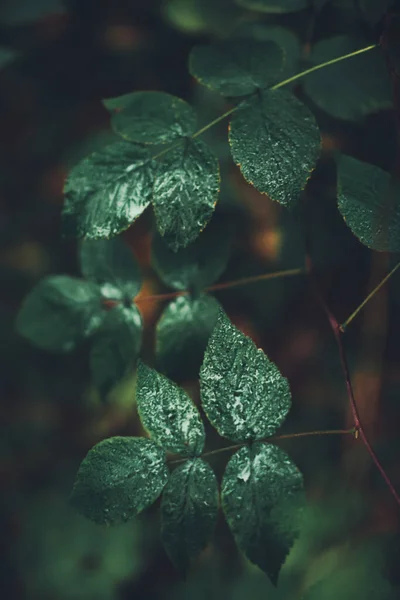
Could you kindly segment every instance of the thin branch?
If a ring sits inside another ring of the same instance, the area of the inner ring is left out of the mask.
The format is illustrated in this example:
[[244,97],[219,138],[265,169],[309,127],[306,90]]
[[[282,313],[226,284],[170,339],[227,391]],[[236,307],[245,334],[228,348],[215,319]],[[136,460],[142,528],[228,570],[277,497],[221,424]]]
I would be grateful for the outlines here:
[[398,269],[400,266],[400,262],[395,265],[395,266],[385,277],[368,295],[363,301],[347,319],[344,323],[339,326],[341,332],[344,333],[349,324],[351,323],[358,314],[373,297],[385,284]]
[[311,284],[316,296],[328,319],[338,347],[341,365],[344,376],[350,406],[353,418],[355,430],[355,437],[361,439],[370,456],[387,485],[397,504],[400,505],[400,497],[396,491],[393,484],[380,463],[367,437],[361,422],[350,377],[350,373],[342,339],[342,333],[340,325],[334,316],[326,302],[322,294],[317,281],[314,275],[311,258],[307,254],[306,262]]

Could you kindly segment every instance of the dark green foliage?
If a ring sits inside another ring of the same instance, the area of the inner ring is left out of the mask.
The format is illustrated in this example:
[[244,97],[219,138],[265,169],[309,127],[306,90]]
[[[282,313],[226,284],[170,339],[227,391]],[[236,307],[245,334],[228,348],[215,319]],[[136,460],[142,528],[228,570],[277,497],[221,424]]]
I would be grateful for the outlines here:
[[238,5],[249,9],[266,13],[286,13],[298,11],[308,7],[308,0],[235,0]]
[[89,336],[101,325],[104,315],[101,305],[101,296],[99,287],[92,283],[65,276],[52,276],[44,279],[35,287],[25,299],[17,318],[16,325],[18,332],[35,345],[45,350],[67,352],[73,350],[80,341]]
[[195,240],[211,218],[217,201],[220,180],[218,160],[204,142],[196,139],[187,139],[173,148],[159,159],[153,190],[153,203],[158,229],[168,245],[175,251],[186,246]]
[[65,185],[64,226],[66,233],[90,239],[111,237],[126,229],[136,220],[149,204],[151,198],[154,175],[154,166],[148,150],[141,146],[122,141],[108,146],[86,158],[72,169]]
[[202,294],[198,296],[181,296],[167,305],[158,322],[156,330],[156,353],[158,362],[161,369],[170,374],[174,374],[184,369],[187,376],[198,375],[198,369],[201,362],[210,336],[216,323],[221,306],[215,298],[206,294]]
[[400,183],[395,179],[391,178],[389,174],[378,167],[360,161],[348,156],[342,155],[338,162],[338,207],[346,223],[362,243],[374,250],[394,252],[400,251]]
[[272,42],[264,42],[248,39],[244,45],[242,40],[227,40],[208,45],[196,46],[192,49],[189,60],[189,68],[192,75],[202,83],[226,96],[243,96],[253,93],[258,89],[268,87],[276,83],[283,70],[284,56],[282,49],[276,44]]
[[272,199],[290,208],[296,204],[316,164],[320,150],[320,133],[314,117],[307,107],[287,91],[276,90],[262,93],[243,103],[232,116],[229,138],[233,159],[238,164],[245,179],[259,191],[266,194]]
[[105,106],[110,109],[119,109],[113,114],[111,123],[114,131],[125,139],[132,142],[154,144],[161,144],[169,142],[181,137],[191,136],[195,132],[196,126],[196,116],[189,104],[177,97],[161,92],[136,92],[119,98],[104,101]]
[[216,326],[208,344],[200,374],[201,393],[202,403],[208,418],[221,435],[235,441],[258,440],[273,435],[285,419],[290,407],[291,397],[288,381],[280,374],[278,369],[252,341],[237,329],[221,310]]
[[378,23],[395,3],[395,0],[359,0],[359,7],[365,19],[372,25],[374,25]]
[[82,274],[88,279],[102,286],[102,295],[107,298],[117,300],[130,300],[134,298],[140,290],[141,284],[141,276],[139,268],[130,249],[120,238],[115,238],[111,240],[90,240],[82,242],[81,251],[81,266]]
[[[340,119],[355,120],[363,118],[367,114],[391,107],[392,103],[392,93],[390,79],[381,49],[379,47],[310,74],[304,80],[304,88],[307,94],[317,106],[333,116]],[[351,52],[368,45],[367,41],[361,37],[340,35],[316,43],[313,47],[310,58],[312,64],[318,64]]]
[[158,234],[153,237],[151,261],[153,266],[164,283],[177,290],[193,290],[197,292],[204,290],[218,279],[226,267],[229,257],[232,235],[230,228],[224,223],[213,219],[210,223],[194,242],[177,252],[172,252]]
[[72,504],[80,514],[99,524],[117,524],[127,521],[152,504],[160,494],[168,479],[168,473],[165,463],[165,453],[157,444],[145,438],[122,437],[118,436],[102,441],[92,448],[81,463],[70,499]]
[[151,437],[167,451],[185,456],[197,456],[203,451],[205,436],[204,427],[197,409],[189,397],[184,391],[171,381],[153,369],[139,361],[137,379],[137,404],[140,418],[144,428],[148,431]]
[[175,566],[185,576],[192,560],[196,558],[211,540],[217,518],[218,504],[218,486],[216,478],[210,466],[199,458],[188,461],[174,470],[163,492],[161,506],[161,533],[164,546],[168,555]]
[[222,506],[228,522],[238,545],[248,558],[268,574],[272,582],[276,585],[279,571],[297,535],[296,526],[293,514],[303,504],[303,481],[301,473],[285,453],[274,445],[262,443],[255,443],[248,447],[244,447],[234,454],[228,463],[222,482],[221,493]]
[[135,305],[128,306],[118,305],[107,312],[102,324],[93,338],[90,356],[90,365],[93,382],[104,398],[117,383],[122,380],[132,369],[135,364],[141,346],[142,336],[142,319],[140,313]]

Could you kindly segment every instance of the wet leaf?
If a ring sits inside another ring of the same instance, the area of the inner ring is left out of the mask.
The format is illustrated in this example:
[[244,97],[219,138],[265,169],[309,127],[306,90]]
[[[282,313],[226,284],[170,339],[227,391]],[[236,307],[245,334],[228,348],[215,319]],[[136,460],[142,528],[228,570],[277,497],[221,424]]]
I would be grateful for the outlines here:
[[253,341],[234,327],[222,310],[219,315],[217,324],[209,341],[200,373],[201,399],[205,411],[211,423],[221,435],[235,441],[258,440],[273,435],[287,416],[291,404],[291,396],[288,382],[281,374],[275,364],[271,362],[261,349],[257,349]]
[[197,409],[185,391],[164,376],[139,361],[138,367],[136,396],[139,415],[144,428],[148,431],[151,437],[167,451],[185,456],[192,456],[200,454],[203,449],[205,437],[204,427]]
[[217,200],[219,189],[219,167],[217,159],[205,143],[199,140],[187,139],[172,149],[158,160],[159,164],[154,184],[153,203],[158,229],[168,245],[175,251],[193,242],[205,227],[213,214]]
[[229,257],[232,235],[230,227],[225,223],[212,219],[205,229],[193,243],[177,252],[172,252],[159,235],[155,235],[153,239],[151,262],[159,276],[166,285],[178,290],[190,290],[201,291],[216,281],[225,269]]
[[75,509],[82,515],[97,523],[115,525],[128,521],[153,503],[161,493],[168,479],[168,472],[165,462],[165,452],[156,444],[147,438],[123,437],[117,436],[102,441],[92,448],[82,462],[79,468],[70,500]]
[[139,292],[141,285],[141,276],[139,268],[132,252],[124,242],[119,238],[115,238],[110,240],[84,240],[82,243],[80,256],[82,273],[88,279],[102,286],[102,295],[107,298],[119,300],[124,299],[131,301]]
[[242,96],[253,93],[260,88],[266,88],[277,82],[282,72],[284,61],[284,55],[281,47],[272,42],[263,42],[249,39],[245,41],[237,39],[219,41],[209,45],[195,46],[190,53],[189,62],[189,69],[192,75],[201,83],[226,96]]
[[221,503],[229,526],[239,547],[248,559],[260,567],[270,578],[273,584],[276,585],[280,569],[297,535],[299,510],[304,503],[302,474],[284,451],[273,445],[258,442],[249,447],[244,447],[234,454],[228,462],[221,486]]
[[103,397],[107,396],[114,386],[127,376],[135,365],[141,344],[143,327],[141,315],[136,306],[133,304],[129,307],[121,305],[112,308],[107,314],[100,328],[94,337],[92,344],[90,356],[90,365],[93,381]]
[[[357,120],[372,112],[392,107],[392,95],[390,79],[381,48],[371,50],[308,75],[303,79],[304,89],[307,94],[317,106],[336,118],[348,120]],[[368,42],[362,37],[340,35],[321,41],[314,45],[310,57],[311,64],[318,64],[367,46]]]
[[216,323],[221,306],[214,297],[203,294],[198,297],[181,296],[167,305],[158,322],[156,332],[156,356],[161,369],[172,376],[177,375],[183,370],[186,377],[197,377],[207,344]]
[[216,478],[210,466],[202,460],[198,458],[189,461],[175,469],[171,475],[162,495],[161,509],[162,531],[162,540],[167,553],[176,568],[185,575],[192,561],[197,557],[210,541],[216,524],[218,508],[218,486]]
[[314,117],[307,107],[287,91],[276,90],[260,94],[243,103],[232,117],[229,138],[233,159],[239,165],[244,178],[259,191],[266,194],[273,200],[290,207],[296,204],[316,164],[320,150],[320,133]]
[[103,238],[114,236],[131,225],[147,207],[151,197],[153,181],[153,164],[147,149],[141,146],[124,142],[119,142],[105,147],[101,151],[95,152],[72,169],[65,185],[65,201],[63,213],[65,233],[90,239]]
[[16,327],[18,332],[32,343],[45,350],[67,352],[73,350],[78,343],[93,333],[100,325],[106,313],[102,310],[100,289],[94,284],[81,280],[65,276],[51,276],[42,280],[29,294],[24,300],[16,321]]
[[308,7],[308,0],[235,0],[238,5],[252,10],[267,13],[277,13],[275,14],[294,12]]
[[342,155],[338,162],[338,207],[347,225],[360,241],[371,249],[382,251],[396,252],[400,251],[400,182],[378,167],[355,159],[349,156]]
[[114,131],[128,141],[140,143],[161,144],[183,137],[191,136],[196,131],[196,115],[191,106],[180,98],[158,91],[137,92],[103,102],[108,109],[119,109],[113,114],[111,122]]

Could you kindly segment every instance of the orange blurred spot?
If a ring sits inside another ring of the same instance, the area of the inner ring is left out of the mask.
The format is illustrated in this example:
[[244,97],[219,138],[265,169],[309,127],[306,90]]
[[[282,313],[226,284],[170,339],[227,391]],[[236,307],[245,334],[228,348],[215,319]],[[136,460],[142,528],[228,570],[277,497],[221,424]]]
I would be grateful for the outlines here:
[[59,165],[54,167],[43,176],[41,183],[41,187],[42,191],[45,196],[53,201],[57,204],[63,201],[63,190],[65,181],[67,174],[64,166]]
[[283,242],[283,237],[281,231],[277,229],[266,228],[255,232],[252,237],[251,240],[252,247],[254,252],[257,256],[271,260],[277,260],[281,251]]
[[105,32],[105,42],[108,47],[113,50],[128,50],[135,49],[139,44],[142,38],[139,30],[131,26],[119,24],[117,25],[112,25],[107,28]]

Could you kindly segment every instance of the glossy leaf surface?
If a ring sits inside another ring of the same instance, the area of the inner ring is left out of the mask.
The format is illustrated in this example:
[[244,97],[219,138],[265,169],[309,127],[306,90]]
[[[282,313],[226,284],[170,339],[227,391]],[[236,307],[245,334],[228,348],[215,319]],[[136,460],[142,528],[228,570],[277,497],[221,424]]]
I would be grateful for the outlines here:
[[371,249],[382,251],[396,252],[400,251],[400,182],[378,167],[355,159],[349,156],[342,155],[339,159],[338,166],[338,207],[347,225],[360,241]]
[[100,325],[105,315],[101,305],[100,289],[94,284],[81,280],[65,276],[50,276],[40,281],[38,285],[28,294],[23,303],[17,318],[16,325],[18,332],[32,343],[45,350],[67,352],[73,350],[79,342],[93,333]]
[[139,268],[132,252],[126,244],[119,238],[115,238],[110,240],[84,240],[82,243],[80,256],[82,273],[88,279],[97,283],[102,286],[102,296],[112,299],[124,299],[131,300],[136,296],[140,289],[141,285],[141,276]]
[[163,492],[161,506],[162,538],[165,549],[171,560],[178,570],[185,575],[191,563],[207,545],[210,541],[216,524],[218,508],[218,486],[216,478],[210,466],[201,459],[197,458],[185,463],[174,470]]
[[139,311],[133,303],[130,307],[119,305],[108,311],[100,328],[94,337],[92,344],[90,356],[90,365],[93,381],[103,397],[107,395],[115,385],[123,379],[131,370],[134,366],[141,346],[142,334],[142,319]]
[[243,103],[232,117],[229,138],[233,159],[238,164],[245,179],[259,191],[266,194],[273,200],[290,207],[296,204],[316,164],[320,150],[320,133],[314,117],[307,107],[287,91],[278,90],[262,93]]
[[165,461],[165,452],[153,442],[145,438],[127,437],[116,436],[102,441],[92,448],[82,462],[79,469],[71,496],[71,503],[80,514],[99,524],[117,524],[128,521],[153,503],[160,494],[168,479],[168,473]]
[[143,91],[123,96],[120,100],[105,101],[106,108],[114,108],[118,106],[118,111],[113,114],[111,123],[114,131],[128,141],[140,143],[160,144],[169,142],[181,137],[191,136],[195,132],[196,126],[196,114],[188,103],[179,98],[163,92],[154,91]]
[[152,192],[153,178],[153,164],[147,149],[141,146],[124,142],[119,142],[105,147],[101,151],[95,152],[72,169],[65,185],[65,201],[63,215],[65,232],[90,239],[113,237],[128,227],[136,220],[149,204]]
[[192,75],[201,83],[217,91],[226,96],[242,96],[253,93],[258,89],[268,87],[277,82],[283,69],[284,55],[281,47],[272,42],[263,42],[249,39],[245,41],[238,39],[233,39],[200,46],[196,46],[192,49],[189,59],[189,68]]
[[217,324],[209,341],[200,373],[201,398],[204,409],[211,423],[221,435],[235,441],[257,440],[268,437],[275,433],[285,419],[291,404],[291,396],[288,382],[281,374],[275,364],[271,362],[261,349],[257,349],[253,341],[238,330],[221,310]]
[[153,203],[158,229],[168,245],[175,251],[193,242],[205,227],[213,214],[217,200],[219,189],[219,167],[217,159],[205,143],[199,140],[187,139],[160,158],[154,185]]
[[301,473],[285,452],[271,444],[255,443],[250,447],[244,447],[234,454],[228,462],[221,486],[221,503],[229,526],[239,547],[248,559],[260,567],[270,578],[272,582],[276,585],[280,569],[297,535],[297,514],[303,503],[303,479]]
[[185,456],[192,456],[200,454],[203,449],[205,436],[204,427],[197,409],[185,391],[161,374],[139,361],[137,377],[137,389],[136,396],[139,415],[144,428],[148,431],[151,437],[167,451]]

